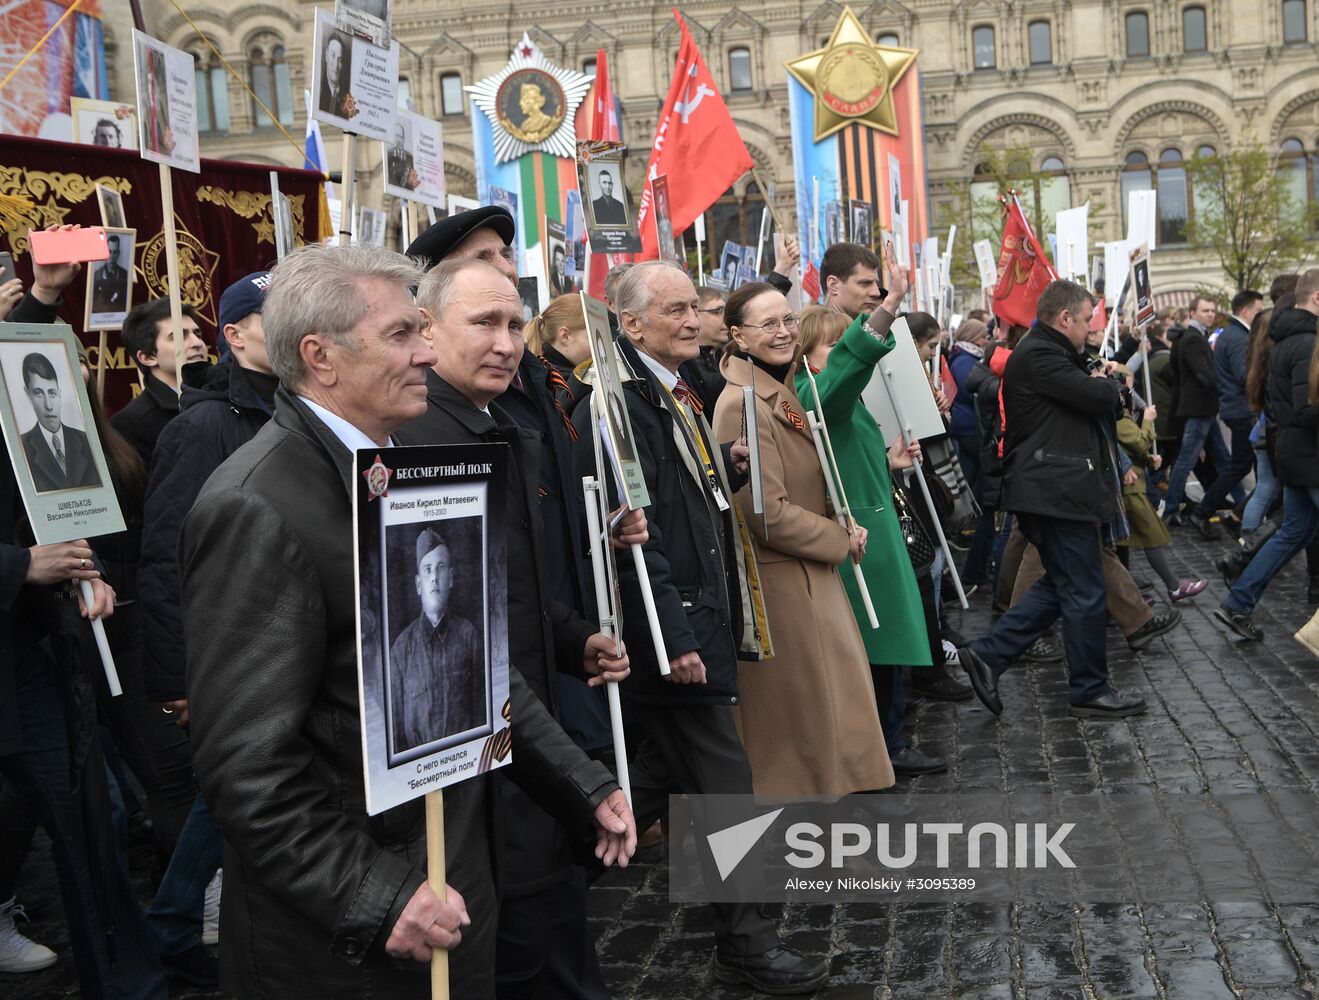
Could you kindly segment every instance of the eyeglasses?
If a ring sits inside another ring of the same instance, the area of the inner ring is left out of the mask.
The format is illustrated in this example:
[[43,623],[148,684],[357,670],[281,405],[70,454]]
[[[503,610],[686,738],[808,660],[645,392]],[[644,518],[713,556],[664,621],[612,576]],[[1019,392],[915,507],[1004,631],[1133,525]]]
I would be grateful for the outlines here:
[[742,329],[760,329],[767,335],[772,336],[778,333],[781,329],[794,330],[798,328],[799,318],[795,315],[788,315],[781,319],[775,318],[760,324],[742,324]]
[[726,307],[722,304],[714,307],[702,308],[697,309],[698,313],[713,315],[723,315]]

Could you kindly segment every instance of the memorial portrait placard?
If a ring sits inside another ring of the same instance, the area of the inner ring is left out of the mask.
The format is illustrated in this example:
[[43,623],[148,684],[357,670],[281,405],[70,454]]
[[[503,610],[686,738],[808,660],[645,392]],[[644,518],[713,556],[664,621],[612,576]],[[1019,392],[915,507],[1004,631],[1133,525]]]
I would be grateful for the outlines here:
[[200,171],[194,59],[190,54],[171,47],[134,28],[132,35],[136,85],[140,153],[144,159],[196,173]]
[[70,114],[73,121],[73,142],[107,148],[137,149],[138,145],[138,129],[136,112],[132,105],[119,102],[72,97],[70,101]]
[[362,36],[378,47],[385,48],[391,44],[391,14],[392,0],[335,0],[335,24],[338,29],[351,35]]
[[50,544],[122,532],[125,525],[96,429],[76,352],[77,341],[71,328],[62,324],[0,324],[0,424],[27,515],[38,544]]
[[392,127],[396,113],[397,101],[399,47],[396,41],[385,47],[375,46],[364,38],[354,36],[335,27],[333,17],[318,8],[315,14],[312,56],[312,90],[314,95],[313,118],[351,133],[387,142],[393,141]]
[[494,444],[368,449],[355,452],[353,484],[360,716],[367,811],[372,815],[511,762],[506,532],[508,445]]
[[629,508],[635,510],[649,505],[650,500],[631,425],[621,380],[619,376],[617,356],[610,328],[608,310],[603,302],[582,294],[583,311],[587,326],[594,376],[594,391],[600,393],[602,419],[601,426],[616,482],[626,494],[625,500]]
[[84,300],[85,311],[83,329],[88,331],[121,330],[127,314],[132,308],[136,230],[128,228],[107,228],[105,232],[110,255],[105,261],[92,262],[87,265],[86,274],[87,285]]
[[445,184],[442,127],[440,122],[406,111],[397,111],[392,129],[393,140],[384,144],[384,190],[386,194],[439,208],[445,205]]
[[617,142],[577,142],[577,173],[591,249],[596,253],[636,253],[642,250],[635,209],[625,182],[623,163],[626,147]]

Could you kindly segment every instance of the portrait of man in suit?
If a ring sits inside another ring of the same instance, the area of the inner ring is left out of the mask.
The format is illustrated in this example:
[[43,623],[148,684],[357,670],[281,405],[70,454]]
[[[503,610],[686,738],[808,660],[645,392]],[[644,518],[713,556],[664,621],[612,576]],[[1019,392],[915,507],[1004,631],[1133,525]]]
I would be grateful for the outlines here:
[[615,178],[609,170],[601,169],[595,174],[596,186],[600,193],[592,202],[593,217],[597,225],[626,225],[628,221],[626,207],[622,200],[614,196]]
[[[24,392],[36,418],[36,424],[20,436],[36,492],[41,493],[81,487],[100,487],[102,483],[87,436],[83,431],[65,423],[61,411],[62,392],[60,379],[50,358],[43,353],[31,352],[22,359],[21,372]],[[73,377],[65,370],[64,379]]]
[[388,181],[391,186],[412,190],[418,187],[419,181],[414,166],[414,156],[409,147],[407,130],[403,122],[396,120],[394,127],[394,141],[387,154],[387,167]]
[[106,238],[110,256],[104,263],[92,265],[93,275],[92,312],[100,314],[123,314],[127,312],[129,276],[127,268],[121,264],[121,237],[117,234],[112,233]]

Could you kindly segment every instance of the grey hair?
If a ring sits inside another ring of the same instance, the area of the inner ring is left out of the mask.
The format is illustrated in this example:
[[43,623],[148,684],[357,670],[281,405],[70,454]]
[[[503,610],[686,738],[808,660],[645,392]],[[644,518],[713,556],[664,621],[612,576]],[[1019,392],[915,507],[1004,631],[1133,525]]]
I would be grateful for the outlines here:
[[636,265],[632,263],[623,263],[612,266],[606,276],[604,284],[604,292],[607,300],[614,302],[619,284],[625,275]]
[[424,308],[434,317],[440,317],[448,307],[452,299],[458,276],[469,269],[486,269],[507,280],[506,274],[491,264],[477,258],[452,258],[442,260],[425,274],[417,291],[418,305]]
[[290,389],[299,389],[307,373],[300,354],[301,341],[315,333],[350,351],[358,347],[354,332],[367,313],[366,303],[359,293],[362,282],[377,280],[393,282],[408,289],[418,284],[424,275],[421,267],[400,253],[361,243],[347,246],[311,244],[293,250],[270,271],[270,280],[261,309],[267,352],[273,373]]
[[619,284],[614,299],[615,311],[620,318],[625,312],[639,317],[651,304],[654,295],[650,276],[667,269],[674,271],[686,277],[686,272],[675,262],[663,260],[648,260],[636,264],[625,274]]

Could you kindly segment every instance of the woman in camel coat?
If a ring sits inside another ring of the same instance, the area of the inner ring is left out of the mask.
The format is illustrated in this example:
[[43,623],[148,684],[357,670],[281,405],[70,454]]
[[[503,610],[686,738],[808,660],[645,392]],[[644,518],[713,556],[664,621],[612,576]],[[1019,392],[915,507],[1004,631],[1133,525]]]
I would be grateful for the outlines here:
[[735,497],[756,543],[767,610],[775,641],[774,659],[739,665],[738,727],[751,764],[756,794],[774,796],[837,795],[889,787],[894,779],[880,723],[864,645],[839,574],[849,560],[864,553],[866,530],[858,527],[850,534],[828,513],[824,479],[804,411],[792,386],[797,329],[785,296],[767,284],[751,283],[736,291],[727,302],[724,315],[737,349],[720,365],[727,384],[716,405],[714,427],[718,441],[741,438],[743,386],[754,383],[764,494],[765,518],[753,512],[749,485]]

